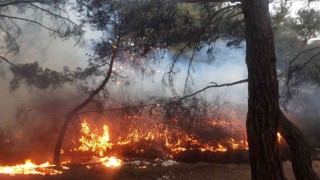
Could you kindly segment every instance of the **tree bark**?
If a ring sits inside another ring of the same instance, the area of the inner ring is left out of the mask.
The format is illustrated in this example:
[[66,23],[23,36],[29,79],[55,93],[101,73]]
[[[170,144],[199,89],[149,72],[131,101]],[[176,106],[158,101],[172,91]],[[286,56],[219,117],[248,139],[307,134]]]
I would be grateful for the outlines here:
[[297,180],[319,180],[318,176],[316,174],[313,169],[312,164],[311,155],[309,150],[308,145],[303,135],[299,129],[293,123],[289,121],[285,115],[281,112],[280,111],[279,127],[279,131],[282,136],[290,147],[292,154],[292,165],[295,176]]
[[245,21],[246,33],[246,55],[247,53],[246,60],[248,71],[248,82],[249,96],[248,103],[247,126],[247,132],[249,148],[249,154],[251,166],[251,171],[252,179],[275,180],[280,180],[285,179],[277,142],[277,134],[279,117],[280,113],[279,108],[279,100],[278,85],[276,69],[276,57],[274,48],[273,35],[270,23],[269,8],[269,0],[244,0],[242,2]]

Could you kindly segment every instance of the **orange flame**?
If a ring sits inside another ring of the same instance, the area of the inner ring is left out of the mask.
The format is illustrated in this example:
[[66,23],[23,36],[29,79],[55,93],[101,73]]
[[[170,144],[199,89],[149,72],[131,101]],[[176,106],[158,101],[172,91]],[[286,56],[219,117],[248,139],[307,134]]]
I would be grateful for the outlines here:
[[[226,139],[222,142],[218,142],[214,141],[210,142],[205,142],[200,140],[198,136],[193,134],[189,134],[183,131],[175,130],[171,130],[166,126],[162,124],[153,124],[151,129],[147,131],[143,131],[143,129],[137,125],[138,126],[130,126],[127,130],[129,131],[125,134],[117,135],[118,138],[112,137],[109,130],[109,126],[105,124],[103,125],[103,129],[93,128],[91,124],[90,126],[85,119],[81,125],[81,132],[82,134],[79,140],[80,144],[79,148],[74,149],[83,152],[90,152],[100,156],[101,157],[108,155],[107,151],[112,151],[116,147],[127,145],[131,145],[135,143],[140,143],[144,141],[150,142],[153,141],[158,141],[163,142],[163,146],[167,148],[170,152],[174,154],[188,150],[195,150],[197,149],[203,152],[207,151],[214,152],[225,152],[231,149],[248,149],[248,144],[245,138],[236,140],[233,138]],[[220,121],[222,122],[213,121],[209,124],[212,126],[233,127],[228,123],[232,122]],[[138,152],[142,152],[145,150],[142,149]],[[241,129],[240,126],[236,128]]]
[[116,167],[120,167],[122,164],[122,160],[119,159],[115,157],[104,157],[106,158],[102,158],[102,163],[104,166],[113,168]]
[[35,164],[30,161],[32,160],[26,160],[25,164],[21,164],[13,166],[0,166],[0,174],[8,174],[12,175],[23,174],[29,174],[48,175],[53,175],[60,174],[63,172],[61,171],[51,169],[55,166],[48,163],[48,162],[38,165]]
[[87,122],[85,120],[81,125],[82,127],[81,132],[84,134],[80,137],[79,141],[81,142],[81,146],[78,149],[78,150],[83,151],[90,151],[98,153],[101,156],[103,156],[105,151],[112,148],[112,143],[110,142],[109,131],[108,126],[103,126],[103,134],[100,135],[96,129],[94,130],[90,129]]

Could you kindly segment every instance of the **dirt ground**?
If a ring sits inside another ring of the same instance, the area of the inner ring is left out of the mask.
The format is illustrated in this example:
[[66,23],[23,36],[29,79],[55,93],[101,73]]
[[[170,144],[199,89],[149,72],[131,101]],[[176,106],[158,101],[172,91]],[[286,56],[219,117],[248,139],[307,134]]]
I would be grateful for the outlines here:
[[[72,165],[69,170],[60,175],[50,176],[19,175],[16,176],[0,175],[0,180],[37,180],[39,179],[50,180],[118,180],[166,180],[170,179],[185,180],[246,180],[250,179],[250,166],[247,164],[221,164],[199,163],[190,164],[186,163],[180,163],[175,165],[164,167],[160,165],[151,164],[147,165],[125,165],[123,168],[113,169],[102,167],[101,165],[92,167],[89,169],[83,165]],[[286,176],[288,180],[295,180],[290,162],[284,162],[284,168]],[[314,161],[313,165],[316,172],[320,177],[320,161]]]

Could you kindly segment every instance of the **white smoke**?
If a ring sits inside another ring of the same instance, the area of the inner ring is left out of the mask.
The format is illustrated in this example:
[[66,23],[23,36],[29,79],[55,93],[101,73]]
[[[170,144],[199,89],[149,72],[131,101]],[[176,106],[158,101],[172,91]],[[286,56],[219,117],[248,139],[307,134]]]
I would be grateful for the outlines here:
[[[233,49],[227,48],[225,42],[220,41],[216,43],[216,53],[214,54],[215,58],[212,62],[205,61],[207,55],[205,50],[200,51],[197,55],[196,60],[192,65],[194,69],[190,71],[191,73],[192,80],[189,80],[191,87],[194,92],[204,88],[215,83],[219,84],[235,82],[247,78],[247,74],[245,62],[245,48]],[[151,68],[155,70],[155,75],[149,76],[142,78],[136,77],[134,83],[127,87],[131,95],[140,97],[143,96],[164,96],[168,97],[172,96],[172,93],[167,86],[162,83],[165,73],[169,71],[169,66],[173,60],[173,55],[167,52],[162,59],[154,64],[151,64]],[[206,91],[206,96],[210,99],[215,94],[221,94],[227,101],[238,104],[243,104],[247,103],[247,84],[243,83],[235,86],[220,88],[212,88]],[[180,72],[176,74],[174,84],[176,89],[180,96],[182,97],[188,69],[189,59],[185,57],[181,57],[176,64],[176,66]],[[118,88],[123,88],[120,83]]]

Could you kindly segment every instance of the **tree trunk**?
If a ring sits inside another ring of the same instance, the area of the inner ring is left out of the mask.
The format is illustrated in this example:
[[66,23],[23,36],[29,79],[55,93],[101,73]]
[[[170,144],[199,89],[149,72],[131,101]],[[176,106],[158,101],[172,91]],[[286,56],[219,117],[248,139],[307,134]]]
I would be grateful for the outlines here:
[[63,125],[59,134],[55,149],[54,153],[53,162],[55,165],[59,166],[60,164],[60,162],[61,150],[65,134],[72,119],[76,114],[77,113],[88,104],[91,102],[94,97],[95,96],[104,88],[110,78],[112,73],[113,61],[114,60],[111,60],[111,64],[107,75],[103,82],[102,82],[98,88],[94,91],[80,104],[75,107],[65,116],[65,121],[64,119]]
[[53,163],[58,166],[60,165],[60,160],[61,150],[65,134],[71,121],[75,114],[92,101],[92,100],[105,86],[111,77],[115,54],[114,55],[111,60],[109,68],[107,75],[104,80],[97,89],[92,92],[82,103],[78,105],[69,112],[65,117],[65,119],[63,125],[59,134],[55,149],[54,154]]
[[246,60],[248,71],[248,85],[249,93],[247,123],[247,132],[249,147],[249,154],[251,166],[251,171],[252,179],[275,180],[280,180],[285,179],[277,142],[277,138],[278,122],[280,113],[279,108],[279,101],[278,84],[276,70],[276,58],[273,39],[273,33],[270,25],[269,8],[269,0],[244,0],[242,2],[244,15],[246,26],[246,53],[247,55]]
[[[65,135],[69,125],[71,121],[74,116],[82,107],[80,109],[79,107],[81,106],[76,106],[75,108],[68,113],[65,117],[62,128],[61,128],[57,141],[55,148],[53,162],[56,166],[60,166],[60,162],[61,150],[64,138]],[[83,107],[89,103],[91,101],[90,99]]]
[[109,80],[111,76],[112,72],[113,63],[114,61],[114,57],[112,57],[107,75],[103,81],[96,90],[95,90],[81,103],[72,109],[65,117],[65,119],[63,125],[59,134],[55,149],[54,154],[53,163],[58,166],[60,165],[60,160],[61,150],[65,134],[72,119],[76,114],[77,113],[88,104],[91,102],[94,97],[95,96],[103,89]]
[[295,176],[297,180],[319,180],[319,179],[314,171],[312,167],[312,162],[310,152],[307,143],[299,129],[293,123],[289,121],[285,115],[281,112],[280,111],[279,127],[279,131],[282,136],[290,147],[292,154],[292,165]]
[[59,134],[54,153],[53,162],[56,166],[60,166],[60,162],[61,150],[65,134],[71,121],[75,114],[83,108],[92,101],[93,98],[105,87],[109,80],[112,74],[112,71],[115,59],[117,53],[121,38],[120,31],[121,33],[121,29],[120,28],[117,40],[110,58],[110,63],[108,69],[108,71],[105,78],[102,82],[97,89],[96,89],[82,102],[78,105],[73,108],[65,117],[65,119],[63,125]]

